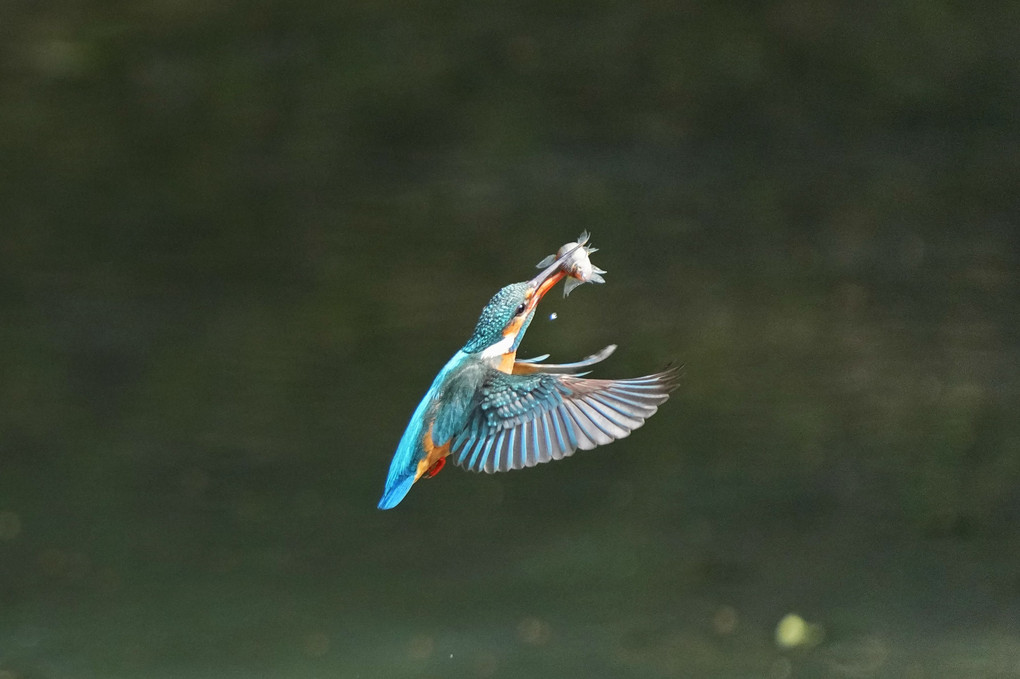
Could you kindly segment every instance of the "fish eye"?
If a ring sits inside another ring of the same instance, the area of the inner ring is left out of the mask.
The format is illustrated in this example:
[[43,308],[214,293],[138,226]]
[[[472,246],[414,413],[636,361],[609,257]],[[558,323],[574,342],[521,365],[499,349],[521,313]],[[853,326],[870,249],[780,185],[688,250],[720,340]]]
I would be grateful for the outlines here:
[[515,312],[515,315],[519,315],[523,313],[526,309],[526,304],[522,303],[517,308]]

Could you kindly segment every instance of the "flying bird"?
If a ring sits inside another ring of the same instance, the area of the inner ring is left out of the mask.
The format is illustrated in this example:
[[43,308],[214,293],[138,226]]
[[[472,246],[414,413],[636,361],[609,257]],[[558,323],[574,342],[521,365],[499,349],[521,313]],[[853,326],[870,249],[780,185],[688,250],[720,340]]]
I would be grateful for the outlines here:
[[596,249],[587,246],[588,234],[584,232],[576,243],[568,243],[538,265],[547,267],[533,279],[502,287],[485,306],[470,339],[443,367],[412,415],[391,462],[379,508],[390,509],[400,503],[417,480],[437,475],[450,457],[455,465],[476,472],[494,473],[527,467],[572,455],[578,449],[587,450],[627,436],[645,422],[678,384],[679,368],[630,379],[591,379],[582,377],[590,367],[606,359],[617,348],[613,344],[578,362],[563,364],[543,364],[548,355],[519,361],[515,355],[542,297],[561,280],[568,277],[566,292],[583,282],[604,282],[604,271],[592,265],[588,257]]

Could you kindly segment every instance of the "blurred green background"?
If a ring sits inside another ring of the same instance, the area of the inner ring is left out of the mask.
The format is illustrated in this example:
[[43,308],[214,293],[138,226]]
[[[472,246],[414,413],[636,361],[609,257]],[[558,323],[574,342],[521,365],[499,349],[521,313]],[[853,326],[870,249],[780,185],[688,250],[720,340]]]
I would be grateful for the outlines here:
[[[30,2],[11,0],[0,30],[0,678],[467,677],[1020,677],[1020,198],[1020,30],[1015,3],[778,1],[765,3],[573,2]],[[503,284],[532,277],[537,261],[588,228],[609,283],[546,298],[521,351],[573,361],[613,341],[621,347],[596,375],[624,378],[685,362],[684,384],[641,431],[611,446],[528,471],[488,477],[448,468],[388,513],[375,509],[391,455],[409,416],[437,370],[468,337],[483,303]]]

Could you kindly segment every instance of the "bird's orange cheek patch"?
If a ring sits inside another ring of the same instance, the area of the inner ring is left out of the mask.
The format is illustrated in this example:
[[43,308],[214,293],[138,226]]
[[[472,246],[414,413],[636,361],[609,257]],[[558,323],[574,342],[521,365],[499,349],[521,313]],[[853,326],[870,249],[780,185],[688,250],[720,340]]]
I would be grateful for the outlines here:
[[525,317],[521,316],[513,319],[504,329],[502,333],[504,337],[514,335],[516,335],[522,327]]

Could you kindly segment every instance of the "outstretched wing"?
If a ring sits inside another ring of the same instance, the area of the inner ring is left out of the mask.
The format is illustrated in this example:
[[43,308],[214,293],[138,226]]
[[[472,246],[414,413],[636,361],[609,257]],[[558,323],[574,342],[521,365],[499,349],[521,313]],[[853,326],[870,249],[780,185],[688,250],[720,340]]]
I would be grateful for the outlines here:
[[644,423],[677,385],[680,368],[674,368],[663,372],[638,378],[613,380],[587,379],[569,375],[539,373],[510,375],[493,370],[483,383],[481,400],[469,415],[465,427],[453,438],[450,451],[455,464],[472,471],[496,472],[522,468],[569,456],[577,449],[587,450],[624,437]]

